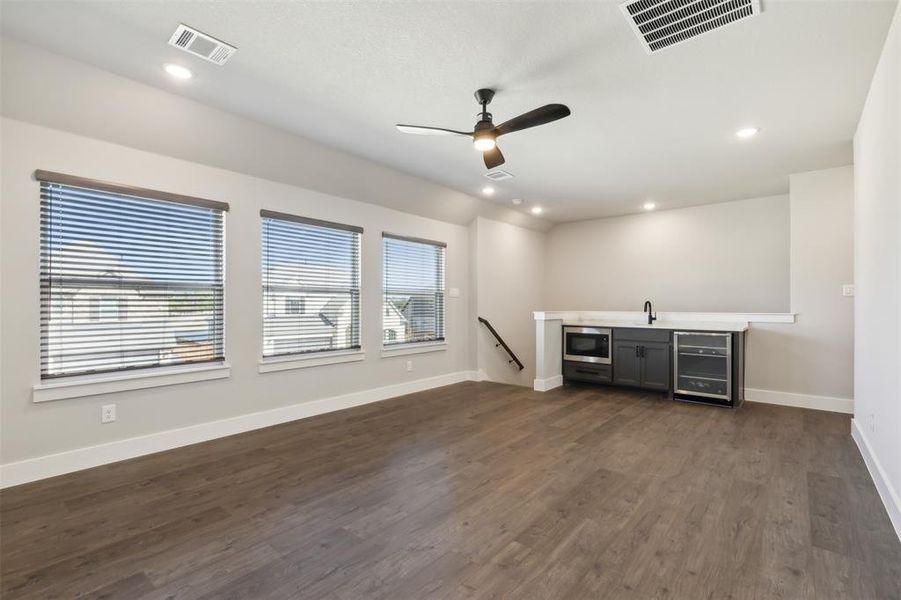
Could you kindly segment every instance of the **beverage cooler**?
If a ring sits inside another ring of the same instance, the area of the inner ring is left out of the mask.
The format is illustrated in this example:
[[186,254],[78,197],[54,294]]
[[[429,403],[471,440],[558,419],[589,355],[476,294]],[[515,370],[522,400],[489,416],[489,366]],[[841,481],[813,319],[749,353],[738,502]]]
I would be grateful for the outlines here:
[[743,401],[743,345],[744,337],[741,333],[697,332],[688,332],[676,331],[673,335],[673,394],[676,399],[735,407]]

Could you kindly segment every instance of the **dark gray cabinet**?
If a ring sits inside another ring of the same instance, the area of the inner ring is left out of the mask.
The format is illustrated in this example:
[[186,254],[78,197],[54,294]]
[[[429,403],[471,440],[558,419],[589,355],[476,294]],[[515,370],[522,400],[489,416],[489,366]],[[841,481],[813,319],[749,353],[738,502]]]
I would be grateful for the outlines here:
[[563,366],[563,377],[566,379],[594,383],[610,383],[612,380],[612,365],[570,361],[564,361]]
[[615,384],[638,387],[651,390],[666,391],[670,390],[671,374],[671,344],[669,331],[645,329],[615,329],[613,333],[613,379]]
[[641,384],[641,372],[640,343],[631,341],[619,341],[614,338],[612,362],[614,366],[614,383],[621,385],[638,386]]
[[669,343],[653,342],[644,342],[641,347],[641,388],[668,391],[670,383],[670,347]]

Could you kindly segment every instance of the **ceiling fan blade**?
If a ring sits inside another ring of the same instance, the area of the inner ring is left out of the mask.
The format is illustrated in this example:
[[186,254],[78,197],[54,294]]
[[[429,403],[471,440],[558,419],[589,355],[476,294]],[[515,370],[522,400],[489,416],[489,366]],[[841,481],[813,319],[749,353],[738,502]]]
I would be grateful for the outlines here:
[[420,135],[457,135],[470,137],[472,134],[470,133],[447,129],[434,127],[397,124],[395,128],[404,133]]
[[493,149],[483,152],[483,157],[486,168],[491,169],[495,168],[505,163],[504,157],[499,148],[496,145]]
[[498,136],[517,131],[541,125],[569,116],[571,112],[567,106],[560,104],[548,104],[513,118],[499,125],[495,130]]

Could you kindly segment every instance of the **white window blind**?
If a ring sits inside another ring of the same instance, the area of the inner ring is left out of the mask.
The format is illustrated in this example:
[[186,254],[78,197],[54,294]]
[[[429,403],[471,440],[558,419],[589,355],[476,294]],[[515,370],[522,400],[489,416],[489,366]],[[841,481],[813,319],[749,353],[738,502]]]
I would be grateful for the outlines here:
[[444,243],[383,233],[384,263],[383,344],[387,346],[408,343],[445,340],[445,253],[446,247]]
[[90,180],[67,175],[39,171],[34,174],[41,183],[41,249],[40,278],[41,326],[41,379],[65,376],[224,360],[224,324],[223,227],[225,203]]
[[362,228],[263,210],[261,214],[262,232],[263,352],[264,357],[360,348],[360,247]]

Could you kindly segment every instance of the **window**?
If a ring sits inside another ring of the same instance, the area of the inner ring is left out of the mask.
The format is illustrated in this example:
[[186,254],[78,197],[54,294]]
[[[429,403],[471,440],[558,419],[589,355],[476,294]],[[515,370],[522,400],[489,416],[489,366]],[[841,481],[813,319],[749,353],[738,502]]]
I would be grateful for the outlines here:
[[402,237],[383,233],[384,257],[384,294],[383,345],[445,340],[445,243]]
[[41,183],[41,379],[72,375],[224,360],[224,330],[223,223],[228,204],[39,171],[34,174]]
[[262,226],[263,357],[360,348],[360,248],[362,228],[311,219],[264,210],[261,214]]

